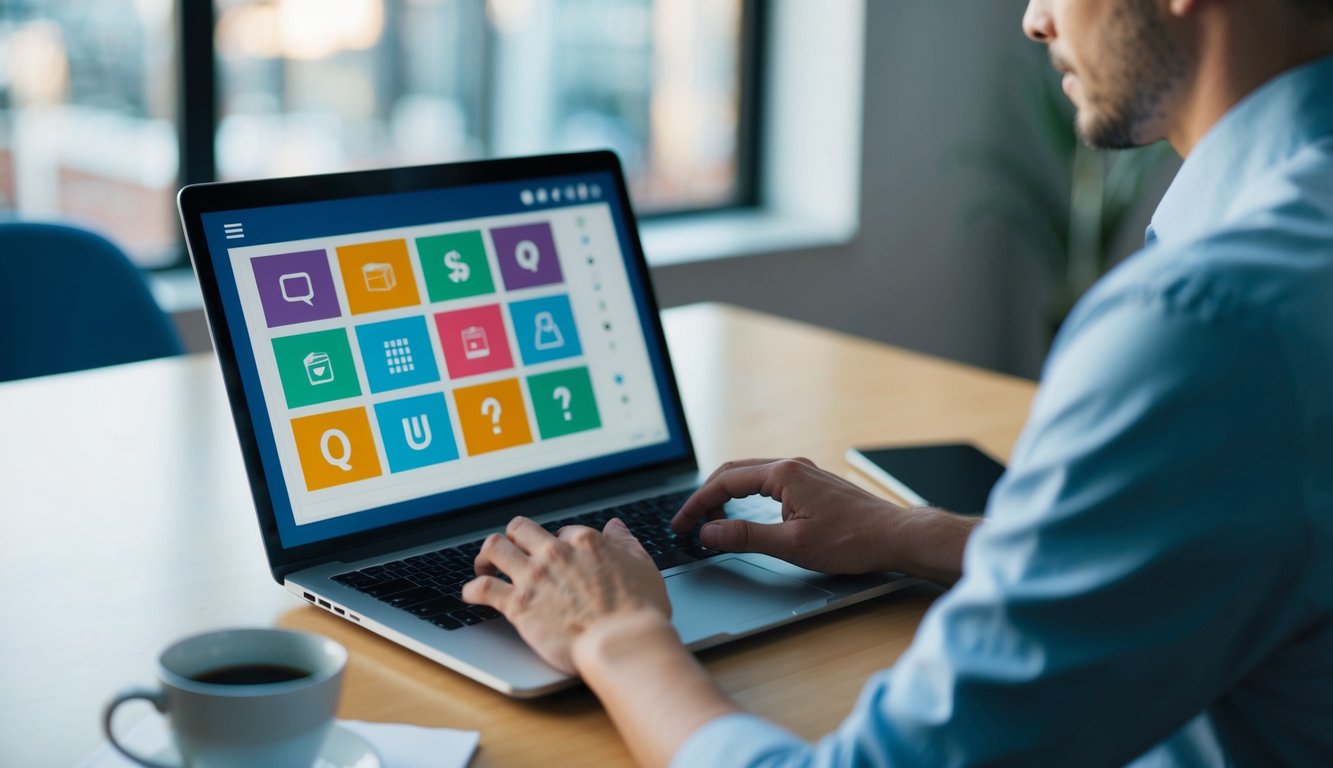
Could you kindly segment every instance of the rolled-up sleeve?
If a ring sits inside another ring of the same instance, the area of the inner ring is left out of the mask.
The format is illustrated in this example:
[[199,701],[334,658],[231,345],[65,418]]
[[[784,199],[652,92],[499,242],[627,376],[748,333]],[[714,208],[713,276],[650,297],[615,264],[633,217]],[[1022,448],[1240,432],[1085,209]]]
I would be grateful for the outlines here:
[[992,494],[986,521],[968,541],[963,579],[928,611],[912,645],[894,667],[870,679],[850,716],[837,730],[813,744],[750,715],[732,715],[710,722],[684,744],[675,766],[1124,765],[1175,735],[1196,740],[1200,755],[1215,747],[1187,728],[1297,626],[1301,590],[1288,588],[1302,567],[1301,527],[1292,510],[1298,509],[1300,467],[1293,466],[1294,398],[1287,396],[1282,359],[1261,323],[1178,297],[1185,307],[1148,293],[1113,297],[1081,315],[1051,366],[1008,472]]
[[808,744],[785,729],[754,715],[741,713],[728,715],[712,720],[695,732],[677,752],[672,761],[672,768],[709,768],[713,766],[757,766],[790,764],[793,758],[808,748]]

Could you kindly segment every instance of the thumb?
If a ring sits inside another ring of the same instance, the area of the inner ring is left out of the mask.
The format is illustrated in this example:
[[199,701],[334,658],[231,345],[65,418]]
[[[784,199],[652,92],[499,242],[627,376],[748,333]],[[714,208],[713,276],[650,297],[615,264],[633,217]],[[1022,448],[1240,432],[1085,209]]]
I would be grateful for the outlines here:
[[720,520],[707,523],[700,529],[699,538],[702,545],[715,549],[733,552],[756,552],[781,557],[785,556],[789,548],[788,536],[783,524],[763,524],[740,520]]
[[618,518],[613,518],[604,525],[603,533],[606,538],[620,546],[627,547],[633,550],[644,551],[641,543],[630,531],[624,522]]

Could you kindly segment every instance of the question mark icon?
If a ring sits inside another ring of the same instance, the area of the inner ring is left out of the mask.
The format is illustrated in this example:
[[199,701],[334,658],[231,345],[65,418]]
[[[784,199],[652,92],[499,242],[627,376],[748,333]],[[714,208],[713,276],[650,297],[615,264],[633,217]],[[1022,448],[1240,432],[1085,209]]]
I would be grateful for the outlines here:
[[500,421],[502,409],[500,403],[496,398],[488,397],[483,400],[480,407],[481,414],[489,417],[491,421],[493,429],[493,433],[497,435],[501,433]]
[[554,389],[552,393],[553,399],[560,401],[561,407],[563,411],[563,417],[565,421],[572,421],[572,416],[570,409],[570,402],[572,398],[572,393],[566,386],[559,386]]

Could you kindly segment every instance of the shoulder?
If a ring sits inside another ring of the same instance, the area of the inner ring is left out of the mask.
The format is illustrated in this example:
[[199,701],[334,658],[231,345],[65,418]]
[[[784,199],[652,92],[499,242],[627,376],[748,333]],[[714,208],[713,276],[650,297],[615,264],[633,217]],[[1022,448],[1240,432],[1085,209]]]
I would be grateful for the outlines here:
[[[1128,316],[1189,331],[1200,342],[1222,337],[1232,344],[1257,343],[1267,345],[1278,343],[1287,350],[1315,348],[1333,350],[1333,205],[1333,159],[1296,164],[1238,198],[1226,220],[1210,234],[1183,242],[1149,246],[1114,269],[1079,302],[1062,328],[1050,358],[1054,361],[1082,335],[1103,323]],[[1322,182],[1317,184],[1305,178],[1302,169],[1308,166]],[[1333,145],[1324,151],[1333,156]]]
[[1065,324],[1050,355],[1033,412],[1030,447],[1038,454],[1043,444],[1084,444],[1095,465],[1114,466],[1160,487],[1180,482],[1182,492],[1207,496],[1218,505],[1253,494],[1284,497],[1284,513],[1306,515],[1319,506],[1310,499],[1311,488],[1333,493],[1333,483],[1326,479],[1333,460],[1333,338],[1333,216],[1275,217],[1271,207],[1233,218],[1212,234],[1185,243],[1155,246],[1131,257],[1085,296]]

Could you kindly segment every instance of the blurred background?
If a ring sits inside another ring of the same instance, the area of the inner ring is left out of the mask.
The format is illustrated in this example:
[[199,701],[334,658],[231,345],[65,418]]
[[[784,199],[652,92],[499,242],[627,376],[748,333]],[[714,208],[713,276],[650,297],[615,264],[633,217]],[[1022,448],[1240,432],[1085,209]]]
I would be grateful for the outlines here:
[[1175,165],[1168,151],[1109,156],[1081,151],[1072,140],[1069,111],[1039,48],[1022,37],[1018,0],[553,0],[0,0],[0,217],[72,221],[107,235],[144,268],[193,349],[208,345],[173,203],[182,184],[608,147],[625,163],[661,301],[667,306],[702,300],[728,301],[1015,374],[1036,376],[1049,339],[1070,304],[1090,281],[1141,242],[1143,226]]

